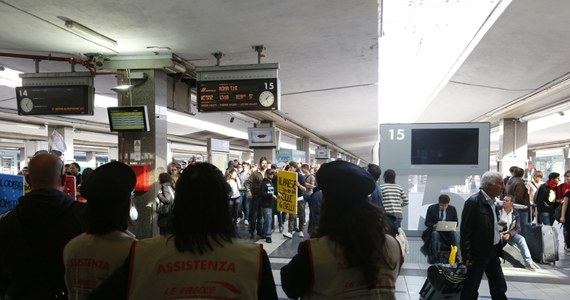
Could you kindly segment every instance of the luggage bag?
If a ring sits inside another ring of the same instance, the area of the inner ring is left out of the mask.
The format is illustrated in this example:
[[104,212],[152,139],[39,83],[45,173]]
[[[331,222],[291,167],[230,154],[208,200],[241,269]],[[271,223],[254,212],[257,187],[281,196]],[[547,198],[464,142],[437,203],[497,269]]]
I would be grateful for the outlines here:
[[531,254],[532,259],[536,262],[544,264],[553,263],[559,260],[558,249],[558,233],[555,227],[547,225],[537,225],[535,226],[530,226],[527,231],[527,235],[526,242]]
[[466,278],[467,269],[465,265],[461,264],[436,264],[429,267],[427,273],[427,278],[420,292],[420,299],[426,300],[445,299],[452,300],[459,299],[465,278]]
[[[527,228],[526,242],[531,254],[532,259],[536,262],[544,264],[553,263],[559,260],[558,249],[558,233],[555,227],[539,224],[537,225],[532,225]],[[531,205],[531,217],[534,209],[536,212],[536,205]]]

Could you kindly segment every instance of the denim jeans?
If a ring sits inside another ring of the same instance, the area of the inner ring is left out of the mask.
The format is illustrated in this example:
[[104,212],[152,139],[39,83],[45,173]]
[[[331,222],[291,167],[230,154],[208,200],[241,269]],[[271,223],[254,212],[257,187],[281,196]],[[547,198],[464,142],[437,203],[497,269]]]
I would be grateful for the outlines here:
[[541,212],[539,218],[540,218],[540,222],[544,225],[548,225],[552,226],[554,223],[554,215],[547,212]]
[[510,245],[515,245],[519,250],[525,261],[525,263],[531,263],[532,261],[531,254],[526,242],[525,238],[519,234],[510,237],[507,241]]
[[243,210],[243,219],[245,220],[249,220],[250,201],[250,199],[248,199],[247,194],[245,190],[241,190],[240,192],[242,200],[242,205],[241,209]]
[[457,256],[460,256],[459,244],[459,240],[458,236],[456,232],[441,232],[434,230],[433,230],[431,235],[430,248],[431,253],[430,254],[436,258],[438,254],[440,249],[440,244],[442,243],[443,239],[442,235],[445,235],[445,239],[450,245],[454,245],[458,247],[458,251]]
[[526,237],[527,231],[527,229],[529,225],[529,213],[528,209],[522,210],[517,209],[518,213],[519,211],[520,218],[520,222],[521,230],[520,234],[524,237]]
[[263,237],[268,238],[266,237],[271,237],[272,233],[272,223],[273,217],[272,208],[261,208],[263,219],[263,229],[262,231],[264,235]]

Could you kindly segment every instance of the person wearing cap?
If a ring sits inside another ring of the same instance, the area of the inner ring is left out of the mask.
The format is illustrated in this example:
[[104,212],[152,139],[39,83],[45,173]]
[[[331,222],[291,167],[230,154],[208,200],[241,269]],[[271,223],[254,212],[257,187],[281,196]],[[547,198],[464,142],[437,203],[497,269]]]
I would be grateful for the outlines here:
[[0,248],[0,299],[66,299],[67,291],[64,280],[64,266],[61,256],[64,247],[67,242],[86,230],[85,217],[85,204],[76,201],[71,197],[63,192],[65,183],[64,164],[58,157],[48,153],[42,153],[33,157],[28,164],[29,172],[25,179],[31,186],[31,191],[18,199],[18,203],[14,209],[4,214],[0,219],[0,240],[2,244]]
[[87,299],[87,295],[112,273],[116,269],[122,264],[129,253],[130,246],[135,238],[133,234],[127,231],[130,222],[129,213],[131,202],[131,194],[136,183],[136,176],[132,168],[121,162],[114,161],[103,165],[92,171],[87,180],[83,181],[81,189],[82,195],[87,199],[86,218],[88,225],[87,231],[71,240],[65,247],[63,253],[63,260],[66,267],[65,280],[69,293],[69,299]]
[[268,257],[262,245],[243,240],[238,240],[235,226],[232,221],[229,208],[230,188],[220,170],[210,163],[202,162],[188,166],[178,179],[172,216],[172,234],[136,241],[132,245],[130,254],[122,266],[118,269],[90,295],[88,299],[139,299],[143,300],[152,299],[277,299],[277,293]]
[[356,298],[395,299],[396,282],[403,260],[400,245],[395,238],[386,233],[386,218],[381,209],[368,201],[368,195],[372,193],[376,185],[373,178],[366,170],[349,162],[337,160],[322,165],[316,176],[323,195],[323,199],[318,227],[315,235],[299,244],[298,253],[281,270],[282,288],[289,298],[307,297],[313,299],[337,299]]

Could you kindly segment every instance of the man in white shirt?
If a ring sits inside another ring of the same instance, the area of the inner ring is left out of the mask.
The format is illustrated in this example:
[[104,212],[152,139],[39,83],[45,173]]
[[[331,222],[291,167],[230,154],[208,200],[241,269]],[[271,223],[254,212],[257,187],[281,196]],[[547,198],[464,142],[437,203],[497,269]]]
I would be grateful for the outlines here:
[[498,207],[500,218],[498,223],[504,227],[501,231],[503,241],[508,243],[517,247],[520,251],[525,261],[525,265],[527,269],[534,270],[538,269],[534,263],[533,263],[529,249],[523,236],[519,234],[521,229],[520,226],[520,216],[518,211],[513,208],[513,196],[506,194],[503,199],[503,208]]

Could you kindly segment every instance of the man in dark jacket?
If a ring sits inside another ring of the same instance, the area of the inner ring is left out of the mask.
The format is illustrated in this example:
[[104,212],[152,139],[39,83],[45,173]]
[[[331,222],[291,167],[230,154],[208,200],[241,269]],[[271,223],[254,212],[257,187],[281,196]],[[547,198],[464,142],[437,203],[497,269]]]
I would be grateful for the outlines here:
[[[514,197],[515,204],[519,205],[515,208],[520,216],[521,235],[526,236],[526,229],[529,223],[529,211],[530,201],[529,196],[528,189],[524,180],[522,177],[524,176],[524,170],[519,167],[515,167],[513,175],[509,180],[505,187],[505,194],[510,195]],[[522,207],[523,204],[526,207]]]
[[483,273],[487,276],[492,299],[499,300],[507,299],[506,295],[507,285],[501,267],[499,259],[502,254],[502,243],[498,225],[498,216],[494,205],[495,197],[500,195],[504,188],[502,176],[499,172],[485,172],[481,178],[481,187],[479,193],[472,195],[466,200],[462,214],[460,232],[460,247],[463,258],[468,268],[467,277],[461,295],[461,300],[476,300]]
[[29,173],[25,178],[32,188],[30,193],[19,198],[17,206],[0,219],[0,239],[2,243],[0,250],[0,298],[5,297],[11,299],[67,299],[64,278],[64,267],[62,259],[63,249],[67,242],[84,231],[86,227],[84,221],[84,204],[77,202],[70,196],[62,192],[65,183],[64,166],[62,161],[58,157],[45,153],[33,157],[29,163]]
[[438,203],[430,205],[427,211],[425,221],[426,229],[421,236],[425,243],[422,252],[428,253],[428,263],[447,263],[448,258],[438,256],[440,253],[440,243],[445,242],[448,246],[448,250],[450,245],[458,246],[458,237],[456,231],[438,231],[434,229],[439,221],[458,221],[457,209],[452,205],[450,205],[450,197],[445,194],[441,194],[438,199]]

